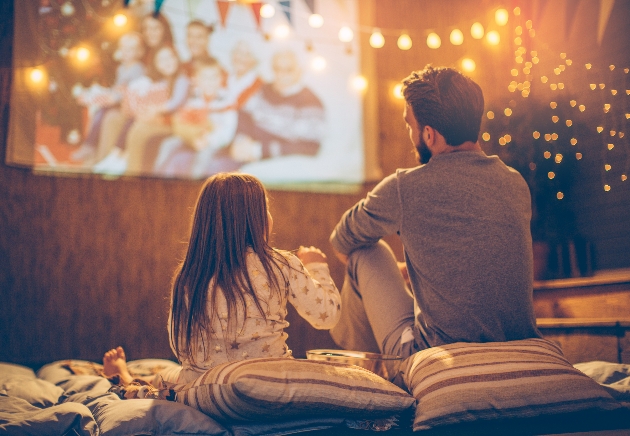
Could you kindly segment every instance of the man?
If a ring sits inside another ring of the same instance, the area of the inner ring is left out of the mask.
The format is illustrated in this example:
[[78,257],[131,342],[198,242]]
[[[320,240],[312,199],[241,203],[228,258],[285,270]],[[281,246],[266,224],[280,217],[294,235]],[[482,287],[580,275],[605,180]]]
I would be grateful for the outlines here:
[[319,98],[302,83],[302,73],[296,53],[289,50],[283,50],[275,53],[272,59],[272,66],[274,77],[272,82],[262,85],[258,93],[250,98],[240,110],[237,135],[231,147],[232,158],[243,163],[295,154],[312,156],[318,153],[325,123],[323,106]]
[[[331,235],[331,242],[339,257],[348,264],[347,275],[342,292],[342,318],[331,332],[333,339],[345,349],[374,351],[407,357],[419,350],[448,343],[506,341],[541,336],[535,325],[532,296],[532,250],[530,229],[531,205],[530,194],[524,179],[495,156],[486,156],[477,142],[484,108],[483,95],[480,86],[454,69],[429,67],[413,73],[403,81],[403,93],[406,103],[404,118],[421,166],[399,170],[382,181],[362,200],[345,213]],[[405,262],[400,269],[389,247],[380,238],[396,232],[404,245]],[[407,291],[405,277],[411,287]]]

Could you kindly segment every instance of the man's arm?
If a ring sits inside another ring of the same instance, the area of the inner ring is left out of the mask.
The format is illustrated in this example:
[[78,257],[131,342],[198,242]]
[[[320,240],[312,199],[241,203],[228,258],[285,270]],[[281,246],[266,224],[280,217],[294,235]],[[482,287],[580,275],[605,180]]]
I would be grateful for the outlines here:
[[347,255],[358,248],[375,244],[384,236],[395,233],[400,230],[401,208],[398,190],[397,174],[392,174],[379,183],[368,195],[345,213],[331,234],[330,240],[336,255],[343,263],[347,263]]

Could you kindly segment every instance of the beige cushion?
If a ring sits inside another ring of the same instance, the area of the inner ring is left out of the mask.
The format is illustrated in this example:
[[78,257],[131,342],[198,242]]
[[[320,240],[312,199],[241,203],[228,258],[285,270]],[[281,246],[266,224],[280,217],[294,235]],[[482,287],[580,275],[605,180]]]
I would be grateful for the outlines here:
[[320,416],[369,417],[393,415],[412,406],[415,401],[409,394],[375,374],[357,366],[337,363],[287,358],[259,358],[223,364],[209,370],[192,383],[171,386],[177,393],[177,401],[193,407],[218,420],[244,421],[262,418],[286,418],[292,416]]
[[518,341],[487,343],[456,343],[424,350],[407,359],[403,365],[404,381],[417,401],[413,430],[424,430],[449,424],[501,418],[526,418],[534,416],[597,410],[613,410],[622,407],[601,386],[570,364],[556,345],[544,339],[527,339]]

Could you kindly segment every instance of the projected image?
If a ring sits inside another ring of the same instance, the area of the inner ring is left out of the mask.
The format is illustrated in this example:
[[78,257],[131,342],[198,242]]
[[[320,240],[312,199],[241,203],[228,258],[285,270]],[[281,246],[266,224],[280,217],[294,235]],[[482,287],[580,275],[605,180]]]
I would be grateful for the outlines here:
[[[16,23],[35,19],[39,32],[36,41],[24,39],[18,31],[15,36],[16,70],[11,115],[10,145],[7,164],[30,165],[43,172],[86,172],[111,176],[132,175],[200,179],[224,170],[252,173],[267,182],[363,182],[362,90],[352,86],[360,72],[358,44],[355,40],[340,41],[338,34],[340,26],[357,21],[355,0],[287,1],[167,0],[160,3],[158,15],[153,1],[98,0],[41,1],[36,12],[16,1]],[[34,66],[18,59],[32,43],[41,54]]]

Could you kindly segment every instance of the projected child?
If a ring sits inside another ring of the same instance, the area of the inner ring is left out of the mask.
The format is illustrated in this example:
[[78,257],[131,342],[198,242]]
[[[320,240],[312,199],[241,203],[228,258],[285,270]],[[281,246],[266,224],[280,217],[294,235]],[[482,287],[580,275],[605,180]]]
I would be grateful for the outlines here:
[[129,85],[122,111],[106,117],[99,145],[109,151],[109,155],[93,167],[93,172],[117,175],[123,174],[127,169],[127,165],[141,160],[147,141],[154,136],[167,136],[171,133],[170,115],[183,105],[188,95],[189,79],[181,70],[181,65],[175,49],[171,46],[165,46],[156,51],[155,56],[147,75],[133,81]]
[[302,71],[294,52],[287,50],[278,52],[272,57],[273,81],[262,86],[259,92],[249,100],[239,112],[237,135],[231,147],[232,158],[243,163],[293,154],[308,155],[317,155],[324,130],[324,111],[322,103],[316,95],[302,83]]
[[91,87],[82,90],[77,98],[80,105],[87,106],[92,115],[89,129],[85,140],[81,146],[70,155],[71,160],[87,163],[94,159],[102,123],[106,112],[112,108],[119,106],[128,85],[133,80],[144,75],[145,69],[141,60],[144,54],[144,45],[140,34],[133,32],[122,35],[118,42],[118,47],[114,55],[120,63],[116,70],[115,83],[110,89],[94,83]]
[[186,45],[190,54],[190,59],[182,65],[184,70],[191,78],[193,76],[198,65],[207,61],[215,59],[208,53],[208,48],[210,41],[210,37],[213,31],[213,27],[206,24],[199,20],[194,20],[189,22],[186,29]]
[[259,76],[257,69],[258,61],[254,55],[251,48],[247,42],[241,40],[236,43],[231,52],[231,70],[227,80],[227,93],[226,100],[235,106],[236,109],[240,109],[250,98],[258,92],[263,83]]
[[201,92],[202,96],[190,98],[184,106],[174,114],[172,126],[174,135],[162,141],[154,167],[155,173],[167,176],[187,176],[200,177],[209,173],[214,173],[214,156],[216,152],[229,144],[234,137],[237,123],[237,112],[230,106],[226,107],[225,100],[220,96],[225,75],[216,60],[212,59],[198,65],[193,82]]

